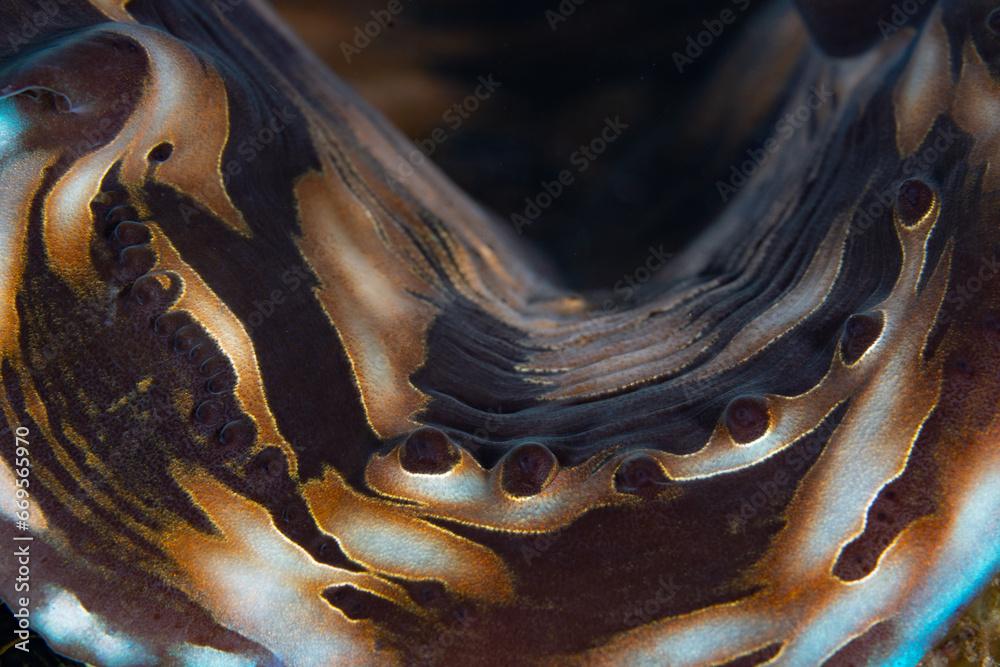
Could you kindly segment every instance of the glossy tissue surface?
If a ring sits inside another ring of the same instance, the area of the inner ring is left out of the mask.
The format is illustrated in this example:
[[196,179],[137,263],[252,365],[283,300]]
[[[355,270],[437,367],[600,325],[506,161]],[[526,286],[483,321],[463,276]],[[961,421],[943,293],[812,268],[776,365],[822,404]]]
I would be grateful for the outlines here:
[[[779,2],[767,13],[767,33],[716,78],[715,112],[733,134],[761,118],[803,118],[791,133],[779,121],[763,162],[687,249],[646,280],[634,301],[618,304],[605,292],[573,293],[507,223],[472,202],[428,162],[413,169],[410,144],[314,58],[259,0],[53,0],[3,0],[0,25],[21,26],[0,52],[0,598],[59,654],[95,665],[270,666],[409,665],[915,665],[936,645],[1000,567],[1000,247],[1000,17],[986,1],[917,2],[898,19],[890,2]],[[22,545],[30,544],[30,578],[22,576]]]

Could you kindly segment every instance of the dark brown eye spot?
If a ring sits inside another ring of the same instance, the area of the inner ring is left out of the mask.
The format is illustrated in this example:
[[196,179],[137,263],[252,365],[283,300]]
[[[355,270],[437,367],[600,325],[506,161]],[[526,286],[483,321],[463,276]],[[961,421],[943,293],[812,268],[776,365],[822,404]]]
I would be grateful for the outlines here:
[[163,314],[156,318],[153,327],[156,334],[160,336],[170,336],[177,330],[183,326],[193,324],[188,314],[182,311],[177,310]]
[[147,274],[137,279],[128,292],[128,296],[135,305],[142,306],[153,305],[164,306],[175,296],[179,289],[180,281],[175,275],[165,272],[157,275]]
[[122,246],[130,246],[141,245],[149,242],[150,238],[150,234],[148,228],[144,224],[134,221],[121,221],[114,229],[112,235],[115,241]]
[[354,588],[346,586],[340,586],[329,589],[323,593],[324,598],[333,606],[341,610],[349,619],[360,619],[369,617],[369,613],[366,606],[364,596]]
[[366,619],[381,619],[391,612],[391,605],[385,600],[366,591],[359,590],[349,585],[342,585],[326,589],[322,594],[325,601],[342,612],[348,618],[353,620]]
[[252,445],[256,436],[256,430],[252,423],[245,419],[237,419],[226,424],[219,433],[219,440],[222,445],[227,448],[245,448]]
[[419,474],[442,474],[449,471],[458,463],[460,456],[458,451],[447,435],[437,429],[429,428],[422,428],[410,434],[401,449],[399,454],[402,467],[409,472]]
[[182,353],[189,353],[193,347],[201,341],[200,331],[197,326],[191,325],[177,330],[172,337],[173,348],[175,352]]
[[930,210],[934,200],[934,192],[926,183],[918,179],[909,179],[900,185],[897,195],[897,209],[901,222],[906,226],[912,226],[918,223],[926,214]]
[[224,408],[220,402],[212,400],[207,400],[198,405],[194,414],[196,421],[201,424],[207,426],[217,426],[222,420],[224,416]]
[[164,142],[153,148],[148,155],[148,159],[150,162],[161,163],[167,161],[173,155],[173,145],[168,142]]
[[222,357],[214,356],[201,361],[203,362],[199,366],[199,372],[202,376],[211,378],[218,375],[227,369],[227,366]]
[[226,394],[234,389],[235,383],[228,373],[219,373],[205,382],[205,389],[209,394],[216,395]]
[[529,496],[539,493],[550,480],[553,472],[557,465],[555,457],[549,449],[540,444],[532,443],[516,447],[503,461],[501,471],[501,483],[505,491],[514,496]]
[[119,254],[118,265],[115,269],[115,276],[124,283],[131,283],[154,268],[156,261],[156,253],[147,245],[126,246]]
[[649,455],[638,455],[625,459],[617,470],[614,478],[615,486],[618,492],[646,497],[654,496],[670,483],[659,463]]
[[162,289],[160,284],[154,276],[146,275],[137,280],[133,285],[129,293],[134,302],[140,305],[152,303],[158,299],[162,293]]
[[767,400],[760,396],[744,396],[737,398],[730,402],[725,411],[724,419],[726,426],[734,440],[738,443],[743,444],[749,443],[763,436],[767,431],[770,421],[770,413]]
[[841,354],[846,364],[851,365],[857,362],[861,357],[875,342],[881,334],[884,325],[882,314],[878,312],[872,313],[863,313],[852,315],[845,324],[841,340]]
[[121,222],[126,221],[136,221],[138,218],[138,213],[134,207],[126,204],[113,207],[107,213],[105,217],[106,221],[110,225],[116,225]]

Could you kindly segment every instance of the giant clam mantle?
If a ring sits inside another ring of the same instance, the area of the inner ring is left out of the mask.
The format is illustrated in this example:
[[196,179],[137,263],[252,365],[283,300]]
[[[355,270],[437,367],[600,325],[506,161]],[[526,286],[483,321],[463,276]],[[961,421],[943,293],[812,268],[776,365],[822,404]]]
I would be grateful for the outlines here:
[[808,107],[808,122],[765,149],[769,153],[717,220],[645,285],[637,302],[621,308],[563,290],[520,240],[428,166],[398,173],[409,144],[306,52],[263,4],[167,0],[5,0],[0,19],[21,37],[0,45],[0,559],[3,600],[62,654],[98,665],[565,665],[917,664],[1000,566],[1000,297],[996,288],[1000,133],[1000,10],[983,1],[910,2],[802,0],[772,20],[778,47],[745,54],[744,66],[765,68],[773,85],[726,89],[749,113],[782,118]]

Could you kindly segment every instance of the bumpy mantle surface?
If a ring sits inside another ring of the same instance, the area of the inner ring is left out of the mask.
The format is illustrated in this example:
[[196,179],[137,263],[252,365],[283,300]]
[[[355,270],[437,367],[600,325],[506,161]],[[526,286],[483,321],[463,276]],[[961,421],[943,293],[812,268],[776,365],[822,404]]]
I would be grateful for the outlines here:
[[[31,624],[61,653],[96,664],[267,665],[519,664],[596,665],[915,664],[995,570],[1000,559],[1000,374],[997,220],[1000,25],[984,2],[927,3],[882,38],[890,3],[808,2],[773,19],[779,48],[747,54],[743,65],[771,70],[771,86],[742,91],[736,77],[719,84],[734,100],[753,92],[775,118],[802,116],[803,121],[762,148],[769,156],[697,242],[644,285],[638,302],[618,305],[563,290],[510,232],[430,168],[410,169],[407,142],[335,79],[257,2],[59,0],[48,15],[24,0],[0,5],[0,25],[22,27],[0,53],[0,507],[2,544],[31,535]],[[0,548],[3,599],[16,609],[18,556]],[[29,457],[30,503],[14,500]]]

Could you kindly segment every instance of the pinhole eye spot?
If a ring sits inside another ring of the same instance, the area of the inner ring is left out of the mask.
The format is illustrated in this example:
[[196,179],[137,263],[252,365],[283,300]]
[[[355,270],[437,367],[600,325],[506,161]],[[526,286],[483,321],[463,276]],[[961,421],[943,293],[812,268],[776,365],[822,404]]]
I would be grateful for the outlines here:
[[154,147],[148,154],[148,161],[156,163],[162,163],[168,161],[173,154],[174,148],[172,144],[168,142],[163,142]]
[[505,491],[511,495],[518,497],[526,497],[540,493],[550,481],[558,467],[558,463],[555,457],[549,449],[543,445],[536,443],[528,443],[517,447],[510,452],[501,464],[501,483]]
[[905,181],[900,185],[897,195],[897,209],[902,223],[908,227],[914,226],[931,210],[934,200],[934,191],[927,183],[919,179],[912,178]]
[[767,400],[763,396],[749,395],[736,398],[729,403],[724,412],[724,421],[734,441],[740,444],[747,444],[760,438],[767,432],[771,419],[770,410]]

